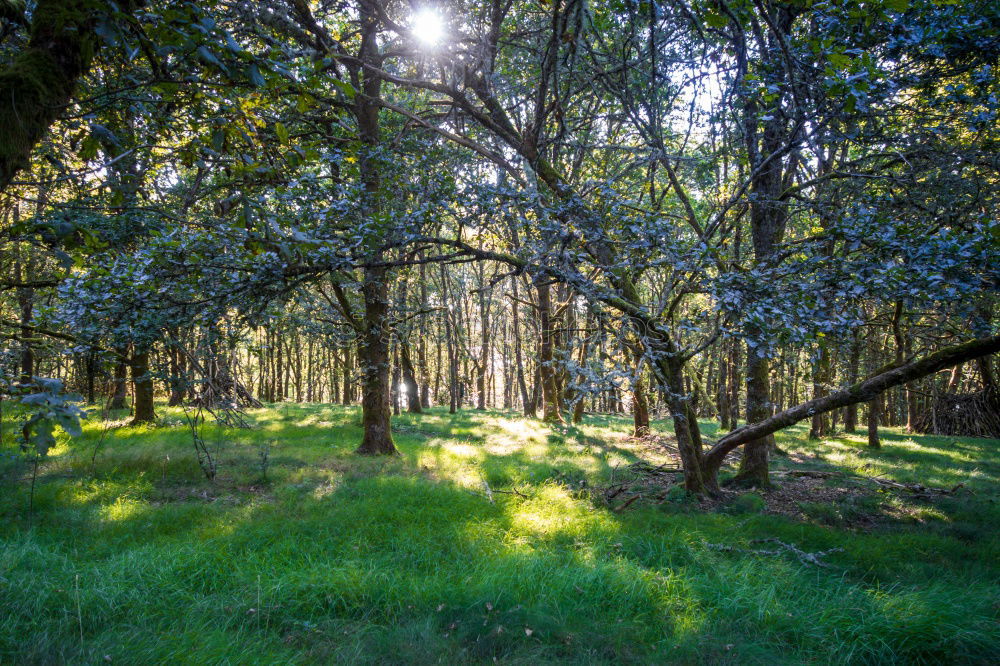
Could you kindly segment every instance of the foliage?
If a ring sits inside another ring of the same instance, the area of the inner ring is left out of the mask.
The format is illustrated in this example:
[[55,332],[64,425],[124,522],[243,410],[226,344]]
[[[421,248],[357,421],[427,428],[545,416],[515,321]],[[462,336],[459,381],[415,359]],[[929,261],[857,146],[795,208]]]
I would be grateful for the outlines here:
[[83,400],[78,394],[66,393],[61,380],[41,377],[33,377],[30,383],[18,383],[11,386],[10,394],[23,409],[25,420],[21,428],[22,440],[22,450],[26,453],[30,451],[32,456],[44,457],[56,443],[55,430],[57,426],[62,428],[68,435],[79,437],[82,433],[80,421],[88,415],[77,403]]

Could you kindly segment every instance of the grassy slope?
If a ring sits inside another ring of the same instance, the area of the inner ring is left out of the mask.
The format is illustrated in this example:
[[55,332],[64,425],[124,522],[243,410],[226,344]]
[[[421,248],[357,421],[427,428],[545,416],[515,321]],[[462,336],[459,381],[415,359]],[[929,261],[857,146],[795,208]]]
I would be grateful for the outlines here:
[[[0,466],[0,662],[149,663],[392,662],[427,663],[648,662],[717,663],[943,662],[988,663],[1000,644],[1000,509],[997,504],[1000,455],[997,441],[904,436],[886,431],[883,451],[866,452],[859,437],[806,444],[801,428],[783,434],[778,442],[801,463],[941,486],[965,482],[970,492],[905,507],[891,494],[862,508],[894,517],[866,533],[837,523],[858,507],[808,507],[817,519],[804,521],[754,512],[701,512],[681,499],[618,513],[596,506],[571,488],[607,478],[613,466],[658,455],[624,440],[626,420],[593,416],[583,428],[555,430],[499,412],[403,416],[398,421],[399,459],[361,459],[351,454],[361,436],[356,409],[325,406],[286,406],[252,412],[259,427],[252,432],[206,427],[208,443],[221,449],[220,477],[214,485],[201,478],[186,429],[176,411],[160,408],[170,426],[114,430],[89,466],[102,426],[90,425],[85,437],[56,448],[40,476],[31,523],[23,516],[28,496],[24,464],[8,456]],[[709,549],[706,542],[747,547],[751,538],[777,537],[810,551],[845,548],[825,558],[834,568],[821,570],[784,557],[761,557]],[[267,484],[259,482],[258,446],[273,440]],[[528,497],[496,493],[494,505],[480,494],[484,477],[493,489],[520,488]]]

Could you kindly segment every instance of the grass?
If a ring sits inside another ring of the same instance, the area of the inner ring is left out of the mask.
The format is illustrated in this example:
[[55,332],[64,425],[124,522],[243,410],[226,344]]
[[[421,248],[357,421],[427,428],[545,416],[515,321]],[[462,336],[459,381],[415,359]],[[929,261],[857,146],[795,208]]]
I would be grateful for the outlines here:
[[[1000,646],[999,441],[903,435],[886,429],[882,451],[867,451],[860,436],[809,443],[802,427],[783,433],[778,443],[791,454],[776,466],[824,469],[948,487],[965,482],[963,491],[928,503],[872,492],[829,507],[818,501],[800,519],[767,513],[759,495],[742,496],[719,511],[705,511],[675,493],[660,505],[635,505],[619,513],[591,500],[581,488],[607,482],[615,467],[638,461],[663,462],[662,453],[626,438],[627,419],[595,415],[579,428],[554,429],[499,411],[404,415],[397,420],[396,441],[403,455],[389,459],[360,458],[352,453],[361,436],[357,409],[322,405],[284,405],[252,411],[253,431],[205,426],[205,440],[220,458],[216,482],[204,480],[179,412],[161,406],[164,425],[105,431],[101,423],[88,424],[84,437],[60,443],[40,470],[33,515],[25,516],[30,468],[14,454],[9,422],[0,467],[0,662],[5,663],[574,663],[992,663]],[[776,537],[809,552],[844,548],[825,557],[829,570],[806,565],[793,558],[718,551],[707,543],[752,549],[751,539]],[[874,527],[853,528],[858,513],[879,518]],[[493,504],[485,497],[484,480],[493,491],[517,489],[525,496],[494,492]],[[270,448],[265,480],[259,452]]]

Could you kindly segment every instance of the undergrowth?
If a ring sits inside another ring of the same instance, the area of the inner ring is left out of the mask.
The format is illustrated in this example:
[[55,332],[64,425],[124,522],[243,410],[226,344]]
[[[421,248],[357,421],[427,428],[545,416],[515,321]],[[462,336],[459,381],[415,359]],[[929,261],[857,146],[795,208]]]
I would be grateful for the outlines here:
[[[621,468],[642,459],[656,465],[668,460],[662,452],[626,437],[627,419],[593,415],[581,426],[554,429],[498,411],[401,416],[394,436],[403,455],[388,460],[354,456],[361,432],[356,408],[285,405],[252,411],[254,430],[205,427],[205,442],[218,452],[218,475],[213,483],[202,477],[187,430],[174,411],[161,406],[163,424],[105,431],[103,423],[89,423],[83,438],[60,443],[40,470],[32,515],[27,515],[26,467],[15,454],[12,422],[7,422],[0,466],[0,663],[507,663],[991,663],[1000,645],[1000,509],[996,503],[1000,461],[997,441],[903,435],[886,429],[881,451],[867,451],[859,435],[808,443],[803,429],[795,427],[778,438],[790,457],[776,460],[776,468],[805,468],[948,487],[964,482],[961,492],[922,502],[875,491],[836,503],[804,507],[802,520],[769,513],[760,494],[744,494],[729,506],[708,511],[676,494],[617,512],[580,490],[604,484]],[[844,548],[825,557],[826,569],[793,558],[755,556],[746,551],[753,540],[775,538],[811,552]],[[854,518],[873,518],[860,530]]]

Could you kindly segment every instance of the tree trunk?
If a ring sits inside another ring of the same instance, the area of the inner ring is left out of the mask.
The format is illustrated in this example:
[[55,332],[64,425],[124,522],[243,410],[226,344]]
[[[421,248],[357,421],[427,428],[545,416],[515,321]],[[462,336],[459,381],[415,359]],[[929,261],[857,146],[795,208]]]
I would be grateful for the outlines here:
[[362,421],[365,436],[356,453],[368,455],[390,455],[398,453],[391,436],[389,347],[387,339],[388,292],[385,267],[365,268],[362,292],[364,302],[364,328],[360,337],[358,353],[362,378]]
[[392,416],[398,416],[401,412],[401,398],[400,394],[401,376],[401,370],[399,360],[398,348],[394,348],[392,356],[393,357],[391,378],[390,385],[390,398],[392,409]]
[[[21,323],[22,347],[20,357],[20,373],[22,382],[30,382],[35,374],[34,351],[29,341],[32,337],[30,326],[33,320],[34,288],[29,287],[18,289],[18,298],[20,309]],[[29,259],[26,269],[25,281],[31,278],[26,274],[32,272],[33,260]]]
[[525,376],[520,324],[520,305],[518,297],[518,276],[512,277],[512,293],[515,301],[511,304],[516,376],[518,387],[521,397],[524,416],[535,417],[535,408],[528,390]]
[[732,429],[733,425],[730,418],[730,408],[729,399],[730,391],[729,387],[730,365],[730,360],[726,354],[727,347],[731,344],[736,344],[725,340],[720,344],[719,357],[717,399],[719,415],[719,431],[728,431]]
[[413,364],[411,358],[409,345],[407,341],[401,340],[399,344],[400,362],[407,403],[407,410],[412,413],[422,413],[422,403],[416,378]]
[[[420,314],[419,333],[419,338],[417,346],[417,362],[422,383],[420,383],[419,406],[426,409],[430,407],[430,376],[426,350],[428,333],[427,328],[427,314]],[[427,310],[428,302],[426,263],[420,263],[419,268],[420,300],[420,309],[423,311]]]
[[741,386],[744,386],[741,353],[741,346],[736,340],[731,341],[729,373],[729,379],[728,383],[729,391],[728,401],[729,407],[729,425],[732,430],[738,427],[740,411]]
[[478,267],[479,277],[478,303],[480,331],[480,352],[475,362],[476,376],[476,410],[485,410],[487,401],[487,377],[489,362],[491,342],[490,331],[490,309],[488,305],[485,283],[484,267],[481,262]]
[[546,278],[542,278],[535,281],[538,308],[540,336],[539,343],[539,360],[542,395],[543,421],[549,423],[563,423],[563,419],[560,409],[560,398],[556,381],[556,372],[554,356],[554,341],[551,298],[551,282]]
[[684,472],[684,489],[693,494],[713,493],[718,492],[717,475],[714,471],[706,475],[699,428],[684,394],[684,386],[682,365],[663,358],[655,361],[660,380],[667,386],[667,402],[671,412],[672,421]]
[[[813,398],[821,398],[828,394],[828,388],[831,377],[830,373],[831,365],[830,352],[825,342],[821,341],[818,346],[813,375]],[[822,413],[813,414],[808,439],[817,440],[829,434],[829,421],[826,414]]]
[[[362,418],[365,436],[356,452],[369,455],[398,454],[391,435],[389,358],[388,283],[388,269],[381,266],[363,268],[362,294],[364,303],[364,315],[359,343],[359,356],[362,374]],[[380,175],[377,160],[380,141],[379,108],[375,102],[380,96],[381,79],[363,70],[363,95],[358,95],[353,102],[363,149],[359,161],[359,174],[364,187],[362,207],[367,218],[378,217],[380,210]],[[360,62],[373,66],[381,66],[381,58],[378,52],[378,17],[373,1],[360,2],[361,27]],[[371,244],[385,243],[385,237],[376,237]]]
[[[584,339],[582,344],[578,363],[581,368],[586,367],[589,351],[590,338],[589,333],[592,326],[593,313],[588,312],[585,323]],[[572,418],[572,423],[580,423],[583,417],[585,407],[584,396],[576,392]],[[648,429],[648,412],[647,414],[647,431]],[[579,379],[583,379],[582,375]]]
[[86,363],[86,378],[87,404],[94,404],[96,401],[96,394],[95,385],[97,370],[97,357],[95,352],[92,348],[88,353]]
[[169,354],[170,390],[168,406],[178,406],[182,404],[184,395],[184,380],[185,362],[183,356],[179,350],[172,346],[170,347]]
[[868,446],[871,448],[881,448],[881,444],[878,430],[881,408],[881,395],[868,402],[867,428],[868,440]]
[[[859,332],[855,332],[850,347],[850,355],[848,365],[848,383],[852,385],[858,381],[861,351],[861,341]],[[845,407],[844,418],[844,428],[847,433],[855,433],[857,429],[857,423],[858,411],[857,404],[853,404]]]
[[[787,223],[787,208],[782,196],[797,168],[796,159],[783,160],[770,157],[795,142],[787,123],[780,113],[762,114],[757,89],[746,81],[738,91],[742,105],[743,138],[752,175],[750,179],[749,213],[755,266],[767,266],[783,238]],[[750,327],[747,352],[747,393],[746,404],[747,424],[771,417],[769,345],[762,332]],[[773,435],[746,442],[738,476],[732,480],[742,485],[769,486],[768,465],[769,452],[775,447]],[[781,50],[774,47],[762,56],[767,74],[765,81],[783,89],[787,72],[782,65]],[[796,13],[787,8],[775,9],[771,30],[780,40],[791,32]],[[743,34],[735,35],[738,71],[746,65],[746,47]]]
[[632,411],[633,415],[633,437],[644,437],[650,433],[649,405],[647,399],[643,374],[643,357],[641,348],[637,345],[632,351],[636,364],[636,375],[632,389],[633,399]]
[[650,426],[649,407],[645,389],[645,384],[643,379],[639,378],[633,388],[633,437],[644,437],[650,433]]
[[113,391],[109,406],[109,410],[120,410],[126,407],[128,365],[125,358],[127,350],[119,347],[118,351],[119,355],[118,360],[115,366],[113,377]]
[[[769,364],[768,359],[757,354],[753,348],[748,346],[747,353],[747,423],[755,423],[766,419],[771,416],[769,397]],[[769,485],[769,454],[774,445],[773,435],[768,435],[746,443],[737,474],[729,483],[746,487],[765,487]]]
[[[6,189],[18,171],[28,165],[33,147],[40,141],[50,126],[71,100],[77,80],[87,71],[102,42],[95,29],[100,16],[110,12],[110,3],[79,0],[39,0],[31,13],[30,40],[0,73],[0,191]],[[130,10],[140,3],[122,2],[123,9]]]
[[964,364],[958,364],[953,369],[947,385],[947,392],[952,393],[958,392],[962,381]]
[[934,353],[898,366],[894,364],[878,371],[875,375],[855,384],[836,391],[823,398],[806,402],[787,409],[763,421],[746,425],[717,440],[705,457],[707,465],[717,468],[728,453],[748,441],[760,438],[796,423],[819,411],[828,411],[848,405],[872,400],[890,389],[932,374],[961,362],[979,358],[1000,351],[1000,334],[951,346]]
[[132,425],[155,421],[154,404],[154,386],[149,366],[149,350],[134,351],[131,361],[131,375],[135,396],[134,413]]

